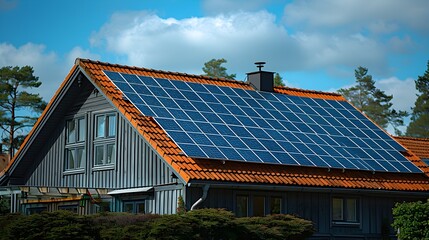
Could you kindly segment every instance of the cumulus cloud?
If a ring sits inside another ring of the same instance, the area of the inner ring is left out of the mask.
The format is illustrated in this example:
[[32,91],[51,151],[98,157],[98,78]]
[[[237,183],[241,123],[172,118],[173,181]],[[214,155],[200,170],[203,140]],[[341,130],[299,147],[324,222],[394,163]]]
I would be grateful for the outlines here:
[[325,1],[309,0],[305,1],[297,1],[287,5],[284,12],[285,14],[284,19],[287,24],[310,28],[321,28],[338,30],[355,32],[364,29],[372,31],[374,33],[389,33],[397,30],[401,27],[411,28],[419,31],[423,34],[429,33],[429,16],[426,11],[429,7],[429,1],[417,0],[404,1],[400,0],[380,1],[372,1],[364,2],[357,0],[351,0],[347,1],[339,0],[329,0]]
[[10,44],[4,43],[0,43],[0,66],[23,66],[28,65],[33,67],[34,71],[34,75],[39,77],[39,79],[43,84],[36,90],[43,97],[45,101],[49,101],[53,94],[55,92],[65,75],[62,69],[65,68],[58,63],[58,56],[53,52],[47,52],[45,46],[40,44],[28,43],[19,47],[18,48]]
[[384,91],[388,95],[393,95],[392,104],[393,102],[393,108],[397,110],[402,110],[410,112],[412,107],[414,105],[418,92],[415,87],[414,79],[408,78],[404,80],[399,79],[396,77],[391,77],[389,78],[381,79],[376,82],[375,86],[380,89]]
[[39,93],[45,101],[49,101],[60,85],[73,65],[76,57],[98,58],[98,55],[93,54],[88,51],[78,47],[73,48],[67,55],[65,58],[59,57],[56,53],[47,51],[45,46],[41,44],[28,43],[19,47],[6,43],[0,43],[0,67],[5,66],[23,66],[28,65],[33,67],[35,76],[38,76],[42,84],[38,89],[34,89],[30,91]]
[[316,33],[301,32],[290,34],[282,24],[277,23],[274,15],[265,11],[253,12],[239,12],[206,17],[181,19],[167,18],[162,18],[150,12],[128,12],[118,13],[112,16],[109,22],[91,37],[91,43],[95,46],[102,46],[114,53],[123,56],[128,60],[124,63],[152,68],[195,73],[201,73],[203,63],[213,58],[224,58],[228,60],[228,72],[240,74],[254,70],[253,61],[264,61],[268,63],[266,69],[278,72],[326,69],[331,72],[336,72],[335,68],[341,69],[345,66],[352,69],[363,63],[375,71],[386,71],[386,60],[383,45],[378,42],[359,34],[351,34],[343,36],[339,36]]

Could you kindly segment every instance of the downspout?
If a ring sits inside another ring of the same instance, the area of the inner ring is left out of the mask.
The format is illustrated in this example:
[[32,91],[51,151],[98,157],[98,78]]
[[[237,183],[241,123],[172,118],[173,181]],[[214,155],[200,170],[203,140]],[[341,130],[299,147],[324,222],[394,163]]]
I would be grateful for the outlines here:
[[203,193],[201,197],[201,198],[198,199],[191,207],[190,211],[194,210],[198,205],[206,199],[207,195],[210,185],[209,184],[205,184],[207,185],[204,185],[203,189]]

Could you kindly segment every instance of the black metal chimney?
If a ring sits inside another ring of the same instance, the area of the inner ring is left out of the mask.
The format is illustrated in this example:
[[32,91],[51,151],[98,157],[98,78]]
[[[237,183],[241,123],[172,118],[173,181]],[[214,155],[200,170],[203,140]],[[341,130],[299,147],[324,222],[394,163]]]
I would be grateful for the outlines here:
[[256,65],[259,71],[255,72],[247,73],[247,78],[249,83],[257,90],[262,91],[273,92],[274,86],[274,72],[261,71],[264,66],[265,62],[255,62]]

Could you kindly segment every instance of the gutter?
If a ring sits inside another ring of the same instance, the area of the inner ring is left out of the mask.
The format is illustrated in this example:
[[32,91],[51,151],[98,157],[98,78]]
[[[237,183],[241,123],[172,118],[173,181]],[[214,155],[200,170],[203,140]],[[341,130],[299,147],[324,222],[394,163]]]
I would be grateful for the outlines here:
[[210,184],[205,184],[207,185],[204,185],[202,189],[203,189],[203,193],[201,197],[201,198],[198,199],[191,207],[190,211],[194,210],[194,209],[206,199],[208,191],[210,187]]

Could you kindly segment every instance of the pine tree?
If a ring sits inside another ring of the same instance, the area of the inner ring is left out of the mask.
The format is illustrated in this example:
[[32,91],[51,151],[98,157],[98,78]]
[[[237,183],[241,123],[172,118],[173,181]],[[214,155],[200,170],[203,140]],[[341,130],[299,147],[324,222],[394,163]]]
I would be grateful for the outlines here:
[[221,65],[228,62],[223,58],[220,59],[212,59],[204,64],[204,67],[201,69],[203,70],[205,74],[204,75],[211,77],[224,78],[231,79],[235,79],[236,75],[237,74],[230,74],[230,75],[226,73],[226,68]]
[[280,86],[284,87],[286,85],[283,82],[283,80],[279,73],[275,73],[274,78],[274,86]]
[[414,107],[412,108],[411,121],[407,128],[406,135],[416,137],[429,138],[429,60],[427,64],[427,69],[423,76],[418,76],[418,78],[415,82],[416,88],[420,93],[417,98]]
[[340,89],[338,92],[343,95],[346,99],[359,109],[381,127],[385,129],[390,124],[392,125],[397,135],[402,135],[398,128],[400,126],[404,124],[403,118],[409,114],[405,111],[399,111],[392,109],[392,105],[391,101],[393,97],[392,95],[386,95],[382,90],[375,88],[375,81],[373,80],[371,75],[368,75],[368,69],[360,66],[355,71],[356,85],[346,89]]
[[0,126],[3,131],[3,143],[8,149],[11,159],[25,137],[25,128],[33,126],[37,118],[35,115],[39,115],[46,105],[46,104],[38,94],[28,92],[23,90],[27,88],[37,88],[42,84],[34,74],[33,68],[29,66],[19,67],[18,66],[14,67],[9,66],[0,68],[0,110],[2,114],[0,117]]

